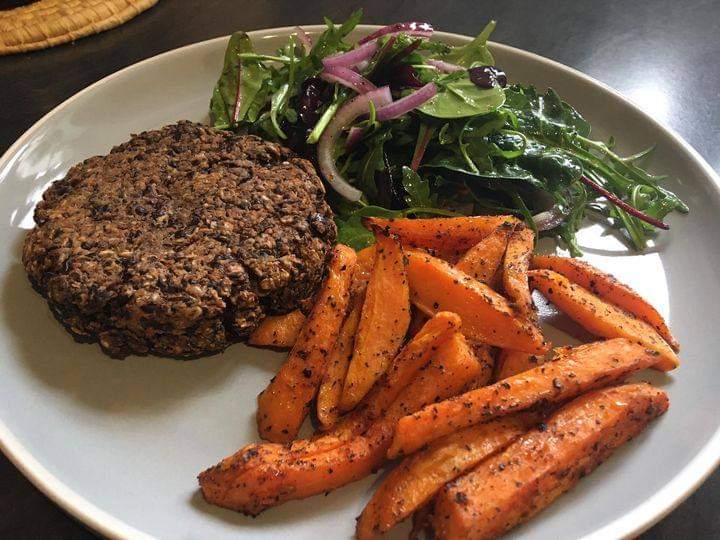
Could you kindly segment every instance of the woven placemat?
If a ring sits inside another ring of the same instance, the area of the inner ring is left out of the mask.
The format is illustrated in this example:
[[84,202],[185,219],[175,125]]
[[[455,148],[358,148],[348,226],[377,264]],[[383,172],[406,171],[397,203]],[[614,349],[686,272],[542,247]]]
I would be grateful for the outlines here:
[[4,55],[41,49],[64,43],[118,26],[156,4],[158,0],[41,0],[28,5],[9,10],[0,11],[0,55]]

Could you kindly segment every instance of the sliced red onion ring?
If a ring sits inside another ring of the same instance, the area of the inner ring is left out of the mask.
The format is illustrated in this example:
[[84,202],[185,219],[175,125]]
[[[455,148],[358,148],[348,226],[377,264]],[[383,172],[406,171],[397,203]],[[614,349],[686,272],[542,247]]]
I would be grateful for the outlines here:
[[446,73],[451,73],[459,71],[462,71],[466,69],[461,66],[440,60],[428,59],[426,63],[435,67],[439,70]]
[[565,218],[565,216],[558,206],[555,206],[550,209],[539,213],[533,216],[533,220],[539,232],[540,231],[547,231],[553,229],[562,223]]
[[386,35],[404,33],[408,35],[424,37],[430,37],[433,32],[433,28],[429,23],[419,22],[405,22],[403,23],[397,23],[383,27],[358,41],[359,45],[366,43]]
[[359,72],[363,71],[369,66],[370,62],[370,60],[368,59],[358,63],[353,66],[353,69]]
[[309,35],[305,31],[302,27],[296,25],[296,32],[298,40],[303,47],[306,53],[309,53],[313,47],[313,43]]
[[415,109],[427,101],[431,99],[436,95],[437,91],[436,85],[432,82],[425,85],[412,93],[377,110],[376,117],[378,121],[384,121],[397,118]]
[[351,67],[372,57],[379,47],[376,41],[371,41],[373,42],[366,43],[350,51],[329,56],[322,60],[324,67],[327,69],[334,67]]
[[359,143],[362,138],[364,133],[364,129],[356,126],[354,126],[348,131],[348,135],[346,139],[345,146],[347,150],[352,150]]
[[325,129],[318,143],[318,160],[320,171],[327,182],[342,196],[351,201],[358,201],[363,193],[349,184],[341,174],[335,164],[333,155],[335,146],[344,127],[348,125],[361,115],[369,113],[369,103],[371,102],[379,109],[393,101],[388,85],[376,90],[356,96],[339,109]]
[[378,89],[375,85],[358,73],[346,67],[337,66],[328,68],[319,75],[324,80],[333,83],[337,83],[343,85],[363,94]]

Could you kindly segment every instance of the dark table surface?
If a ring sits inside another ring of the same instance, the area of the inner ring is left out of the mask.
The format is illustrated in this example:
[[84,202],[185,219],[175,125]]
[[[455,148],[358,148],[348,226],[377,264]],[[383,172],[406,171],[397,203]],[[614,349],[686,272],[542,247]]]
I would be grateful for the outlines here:
[[[364,6],[366,23],[385,23],[411,19],[432,21],[435,28],[472,35],[491,17],[501,22],[492,39],[543,55],[576,68],[618,89],[690,142],[716,170],[720,168],[720,148],[715,139],[720,122],[720,41],[717,30],[720,19],[720,0],[639,0],[632,2],[617,0],[548,0],[537,2],[509,0],[504,2],[435,0],[346,2],[309,0],[260,1],[216,0],[161,0],[158,5],[117,29],[48,50],[0,58],[0,154],[41,116],[81,89],[107,75],[150,56],[191,43],[227,34],[237,29],[252,29],[321,22],[323,15],[341,21],[353,8]],[[0,538],[89,538],[93,536],[36,490],[5,458],[0,456]],[[714,473],[703,486],[680,507],[643,535],[642,539],[669,538],[720,538],[720,472]],[[0,9],[27,3],[0,1]]]

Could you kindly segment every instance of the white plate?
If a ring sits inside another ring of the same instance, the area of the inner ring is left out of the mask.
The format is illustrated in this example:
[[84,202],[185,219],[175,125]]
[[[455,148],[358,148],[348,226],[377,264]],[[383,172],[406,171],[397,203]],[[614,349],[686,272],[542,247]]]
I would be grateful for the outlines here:
[[[76,344],[52,317],[43,300],[30,288],[20,262],[20,246],[26,229],[32,227],[32,209],[49,183],[62,177],[71,165],[91,155],[104,153],[134,133],[183,119],[206,120],[209,95],[220,70],[226,38],[218,38],[156,56],[101,80],[57,107],[26,132],[0,160],[0,240],[6,251],[0,262],[0,445],[8,457],[49,497],[98,532],[111,537],[214,538],[348,538],[376,479],[369,478],[328,495],[284,505],[253,519],[206,505],[197,492],[195,476],[201,470],[255,438],[255,398],[284,356],[235,345],[222,355],[185,363],[150,357],[114,361],[101,354],[97,346]],[[720,333],[715,329],[720,298],[720,205],[718,176],[686,143],[604,85],[555,62],[506,46],[494,44],[497,61],[515,81],[554,87],[589,118],[598,137],[616,133],[624,150],[635,151],[657,142],[656,169],[678,178],[668,184],[692,207],[690,216],[671,216],[672,232],[662,235],[659,245],[641,256],[627,253],[622,243],[596,225],[586,228],[581,237],[588,259],[636,287],[666,315],[683,346],[682,367],[667,377],[654,373],[644,374],[670,392],[671,410],[556,504],[513,534],[518,538],[612,538],[635,534],[653,524],[692,492],[714,468],[720,455],[720,386]],[[272,52],[292,29],[274,29],[250,33],[257,48]],[[451,43],[465,42],[466,37],[437,33],[437,37]],[[374,29],[368,25],[357,30],[358,36]]]

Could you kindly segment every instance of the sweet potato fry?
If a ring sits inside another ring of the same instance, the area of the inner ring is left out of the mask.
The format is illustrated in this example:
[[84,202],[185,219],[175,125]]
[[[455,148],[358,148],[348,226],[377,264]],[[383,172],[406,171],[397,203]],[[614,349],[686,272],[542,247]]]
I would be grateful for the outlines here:
[[353,281],[353,294],[364,297],[365,291],[371,275],[375,260],[375,245],[372,245],[357,252],[357,260],[355,268],[355,273]]
[[328,360],[327,368],[317,395],[317,417],[323,429],[328,429],[336,423],[340,415],[339,404],[343,385],[352,354],[353,346],[363,304],[359,302],[352,307],[341,328],[338,339]]
[[519,314],[530,320],[536,319],[532,303],[531,292],[528,283],[528,272],[535,239],[534,231],[522,225],[517,227],[510,237],[504,259],[503,266],[503,286],[505,294],[509,298]]
[[462,271],[481,282],[485,283],[495,289],[498,283],[498,271],[501,267],[508,243],[509,238],[515,227],[515,223],[507,221],[498,226],[491,233],[469,249],[462,257],[455,266]]
[[359,540],[371,539],[388,531],[430,500],[432,496],[446,484],[472,468],[484,459],[505,447],[540,421],[542,417],[536,413],[526,412],[469,427],[444,437],[418,453],[403,460],[386,478],[368,503],[358,521],[357,536]]
[[358,252],[351,288],[351,295],[348,315],[343,324],[338,341],[329,360],[325,376],[318,392],[317,403],[317,414],[322,430],[326,430],[336,423],[340,415],[340,402],[344,383],[352,356],[353,349],[368,283],[374,262],[375,250],[374,245]]
[[287,360],[265,390],[258,397],[257,421],[259,433],[262,438],[276,442],[287,442],[295,437],[310,408],[310,404],[317,391],[326,369],[328,355],[334,346],[346,312],[356,256],[354,250],[346,246],[337,245],[328,268],[328,274],[317,296],[316,302]]
[[655,367],[666,372],[679,366],[679,360],[672,349],[649,324],[624,311],[620,308],[601,299],[580,286],[570,282],[567,278],[550,270],[533,270],[529,272],[531,286],[541,292],[548,300],[594,335],[607,338],[622,337],[637,341],[659,353],[658,361]]
[[[343,423],[339,432],[346,432],[359,433],[357,426],[368,426],[374,421],[382,416],[406,386],[410,383],[420,370],[428,364],[438,353],[443,344],[459,331],[461,324],[460,318],[453,313],[441,312],[429,320],[412,340],[408,342],[393,360],[390,366],[381,378],[366,395],[360,403]],[[352,429],[346,430],[350,420],[352,420]]]
[[367,226],[380,228],[391,234],[397,235],[404,246],[428,249],[433,250],[441,256],[453,258],[459,256],[492,232],[500,225],[507,222],[514,224],[521,223],[518,219],[512,216],[471,216],[473,217],[416,219],[387,219],[371,217],[365,218],[364,222]]
[[283,348],[291,348],[294,344],[299,334],[306,319],[305,315],[300,310],[296,310],[284,315],[274,316],[267,316],[250,336],[248,340],[249,345]]
[[666,411],[669,401],[665,393],[646,384],[634,384],[600,390],[580,397],[558,410],[546,423],[522,436],[501,453],[483,462],[473,471],[445,487],[437,496],[433,521],[436,537],[440,539],[485,539],[498,537],[545,508],[598,466],[613,453],[615,449],[638,434],[655,418]]
[[630,374],[657,363],[658,353],[634,342],[620,338],[576,347],[559,359],[483,388],[477,389],[433,405],[427,406],[414,414],[403,417],[397,424],[394,440],[388,454],[389,458],[410,454],[429,442],[459,429],[485,421],[495,417],[521,411],[539,403],[557,403],[577,396],[592,389],[604,386],[623,379]]
[[365,435],[345,440],[325,437],[315,441],[304,441],[295,447],[273,443],[252,444],[203,472],[197,477],[206,502],[254,516],[266,509],[290,500],[303,498],[333,490],[364,477],[373,472],[384,460],[384,456],[391,437],[391,430],[380,423],[371,427]]
[[552,270],[564,276],[574,283],[588,290],[603,299],[617,306],[650,324],[673,348],[677,352],[679,348],[679,344],[672,334],[665,321],[658,311],[633,289],[619,281],[613,276],[604,272],[581,260],[555,256],[543,256],[535,255],[532,260],[532,268]]
[[369,277],[372,271],[374,265],[375,259],[375,245],[371,245],[357,252],[357,263],[356,272],[360,272],[365,273]]
[[479,363],[480,367],[480,371],[478,376],[474,382],[471,389],[477,388],[485,386],[491,382],[493,375],[495,363],[494,353],[491,347],[482,343],[474,342],[468,342]]
[[532,355],[521,351],[517,351],[509,349],[502,349],[499,354],[497,368],[495,376],[496,381],[502,380],[537,367],[545,362],[545,356]]
[[462,392],[470,385],[475,383],[481,373],[481,366],[468,342],[461,333],[455,333],[452,337],[439,347],[437,353],[426,370],[420,372],[398,397],[386,412],[385,417],[393,426],[402,417],[415,412],[428,404],[449,398]]
[[410,322],[410,310],[409,293],[403,251],[396,239],[382,234],[377,234],[375,248],[376,255],[373,270],[367,288],[360,321],[355,339],[353,354],[344,383],[340,405],[342,410],[347,411],[355,407],[375,383],[383,374],[403,343]]
[[[421,370],[401,392],[384,413],[380,420],[363,409],[357,409],[346,415],[330,433],[341,439],[364,433],[373,422],[381,421],[392,427],[402,417],[417,411],[426,405],[459,394],[478,378],[481,367],[463,335],[455,331],[448,340],[441,344],[426,368]],[[369,411],[377,411],[376,407]]]
[[449,311],[459,314],[463,322],[463,331],[466,337],[486,344],[526,351],[532,353],[544,353],[549,347],[538,328],[534,325],[517,317],[503,296],[442,260],[418,250],[406,250],[406,256],[408,260],[407,272],[410,285],[412,301],[419,309],[429,315],[442,311]]
[[375,412],[374,416],[379,417],[392,403],[423,367],[427,365],[433,357],[443,354],[454,354],[448,350],[453,346],[443,347],[444,343],[460,333],[461,321],[458,315],[448,312],[440,312],[427,321],[418,333],[400,352],[393,361],[390,367],[384,375],[367,396],[367,407]]

